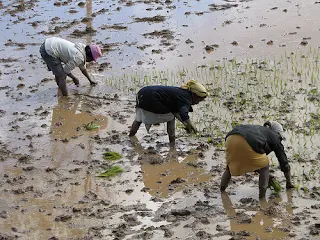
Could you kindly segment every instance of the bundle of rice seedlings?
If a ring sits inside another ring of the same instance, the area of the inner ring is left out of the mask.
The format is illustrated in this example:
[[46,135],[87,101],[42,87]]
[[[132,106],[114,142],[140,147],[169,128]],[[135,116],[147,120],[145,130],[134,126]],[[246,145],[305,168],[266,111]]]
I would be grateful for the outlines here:
[[113,177],[123,172],[123,169],[119,166],[114,166],[112,167],[111,167],[104,172],[101,173],[97,176],[100,177],[104,177],[108,178],[109,177]]
[[104,153],[103,154],[105,160],[109,160],[114,161],[122,158],[122,155],[116,152],[113,152],[109,151]]
[[282,189],[281,185],[279,183],[274,177],[270,177],[269,180],[269,187],[277,193],[280,193]]
[[85,126],[88,131],[98,129],[100,126],[92,122],[90,123],[89,123]]

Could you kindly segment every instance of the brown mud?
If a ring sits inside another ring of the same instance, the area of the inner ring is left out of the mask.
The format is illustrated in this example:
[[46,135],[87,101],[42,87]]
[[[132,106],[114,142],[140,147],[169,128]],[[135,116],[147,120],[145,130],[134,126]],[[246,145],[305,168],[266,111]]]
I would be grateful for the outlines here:
[[[232,126],[224,127],[225,118],[213,112],[199,118],[210,117],[215,134],[196,137],[179,130],[175,149],[169,147],[164,125],[153,126],[149,135],[142,126],[136,137],[131,139],[126,135],[134,116],[134,92],[144,84],[135,78],[136,73],[153,71],[160,75],[167,71],[178,72],[183,81],[187,80],[182,69],[198,69],[216,62],[220,63],[233,59],[279,59],[285,54],[307,54],[310,49],[318,49],[320,41],[320,3],[315,1],[265,1],[261,0],[217,1],[97,1],[93,0],[77,1],[1,0],[0,5],[0,95],[2,103],[0,107],[0,239],[229,239],[320,239],[319,126],[317,113],[304,125],[299,124],[304,118],[306,99],[316,103],[310,107],[318,110],[319,95],[314,92],[303,95],[300,108],[293,108],[291,95],[281,101],[279,110],[286,121],[285,145],[293,165],[295,183],[302,175],[309,183],[289,191],[282,190],[279,196],[269,191],[265,201],[259,201],[257,195],[258,175],[252,174],[232,179],[226,195],[219,192],[219,180],[225,166],[223,143],[223,136]],[[75,42],[96,43],[102,45],[104,56],[96,62],[88,64],[89,71],[99,83],[92,88],[78,70],[74,72],[81,80],[79,89],[68,82],[70,96],[66,98],[60,96],[53,77],[40,59],[39,48],[44,39],[51,36],[60,36]],[[210,100],[220,96],[217,105],[225,112],[239,112],[244,106],[238,106],[236,96],[219,94],[219,89],[234,88],[223,83],[213,87]],[[274,103],[269,101],[275,94],[267,91],[256,93],[263,96],[246,100],[257,109],[242,116],[242,120],[252,119]],[[297,97],[306,88],[319,88],[319,78],[312,84],[305,84],[295,81],[288,82]],[[114,178],[98,178],[98,174],[117,164],[124,172]],[[123,158],[114,162],[105,161],[102,154],[107,151],[122,153]],[[92,122],[99,125],[98,129],[88,131],[85,126]],[[273,169],[284,187],[283,176],[275,165]],[[131,85],[123,81],[123,75],[133,75]],[[205,103],[194,112],[206,112],[209,105]],[[316,123],[318,127],[313,129],[307,127]],[[258,85],[252,80],[250,86]],[[264,68],[263,62],[258,68]]]

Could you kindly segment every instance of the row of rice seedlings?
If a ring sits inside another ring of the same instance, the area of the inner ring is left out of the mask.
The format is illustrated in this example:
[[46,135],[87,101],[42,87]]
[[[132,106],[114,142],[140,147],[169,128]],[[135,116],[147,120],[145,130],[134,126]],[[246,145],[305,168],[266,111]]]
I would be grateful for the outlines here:
[[298,164],[292,168],[292,172],[295,184],[296,184],[296,190],[297,190],[302,193],[306,194],[310,192],[310,190],[314,187],[319,187],[319,183],[318,180],[320,176],[320,167],[315,160],[311,164],[309,163]]
[[[117,87],[127,93],[135,94],[142,86],[149,85],[174,85],[178,86],[189,79],[194,78],[205,84],[212,95],[203,103],[196,107],[196,112],[191,115],[192,119],[197,123],[197,127],[206,134],[217,135],[217,129],[210,127],[214,124],[222,129],[221,136],[231,129],[234,122],[260,124],[269,119],[281,120],[290,119],[296,119],[297,123],[301,128],[309,123],[309,131],[304,134],[314,136],[318,135],[316,121],[310,121],[310,116],[311,112],[319,113],[319,106],[309,101],[307,94],[312,94],[312,87],[315,80],[319,74],[319,68],[315,59],[316,53],[312,52],[311,56],[303,56],[297,53],[285,57],[280,61],[263,59],[265,60],[249,59],[242,61],[234,60],[220,63],[215,62],[206,67],[191,69],[180,69],[176,72],[160,71],[154,71],[146,73],[136,73],[133,75],[124,75],[122,79],[115,78],[109,78],[110,85]],[[196,115],[203,109],[207,112],[206,116]],[[230,100],[229,108],[224,104]],[[303,101],[300,100],[303,95]]]

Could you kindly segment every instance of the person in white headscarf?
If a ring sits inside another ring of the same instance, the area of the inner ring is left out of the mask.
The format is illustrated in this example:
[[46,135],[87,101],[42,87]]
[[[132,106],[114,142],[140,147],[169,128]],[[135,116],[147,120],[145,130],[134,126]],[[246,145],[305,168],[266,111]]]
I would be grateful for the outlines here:
[[264,198],[265,196],[269,181],[269,160],[267,156],[270,152],[274,152],[279,162],[282,173],[283,172],[286,179],[286,189],[294,187],[291,180],[290,166],[283,146],[281,142],[282,138],[280,133],[283,131],[282,125],[277,122],[272,122],[266,121],[263,126],[257,125],[241,125],[236,127],[226,135],[226,160],[227,166],[225,171],[222,176],[220,187],[221,191],[225,191],[232,176],[238,176],[243,175],[248,172],[259,172],[259,198]]
[[155,124],[167,122],[167,131],[169,138],[169,142],[173,144],[175,143],[175,118],[182,122],[189,133],[192,132],[196,133],[197,131],[191,122],[188,113],[193,111],[191,106],[197,104],[205,99],[208,95],[206,88],[201,84],[194,80],[189,80],[188,82],[180,87],[172,86],[146,86],[139,90],[136,97],[136,114],[134,122],[132,124],[130,131],[129,136],[134,136],[143,122],[146,126],[148,132],[152,124]]

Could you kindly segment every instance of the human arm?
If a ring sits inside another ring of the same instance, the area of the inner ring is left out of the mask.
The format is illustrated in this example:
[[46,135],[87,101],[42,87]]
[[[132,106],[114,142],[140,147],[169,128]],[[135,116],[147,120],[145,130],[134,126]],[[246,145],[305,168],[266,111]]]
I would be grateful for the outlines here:
[[173,113],[173,114],[175,117],[176,118],[181,122],[183,122],[183,121],[178,113]]
[[71,72],[74,68],[79,67],[81,71],[86,77],[89,80],[90,84],[95,84],[94,80],[93,82],[87,71],[84,64],[85,64],[84,59],[80,56],[77,53],[74,57],[70,58],[68,62],[65,64],[63,69],[66,74],[71,78],[72,78],[75,84],[78,85],[79,85],[79,81]]
[[174,113],[174,115],[184,126],[187,132],[190,133],[193,131],[195,133],[197,132],[196,128],[193,126],[190,120],[191,119],[188,119],[184,121],[182,119],[178,113]]
[[279,162],[281,171],[283,172],[286,179],[286,187],[287,189],[292,188],[294,188],[294,186],[291,181],[291,168],[288,161],[287,157],[285,153],[283,145],[280,142],[277,146],[276,150],[274,151],[277,158]]
[[71,75],[71,71],[75,69],[76,67],[80,66],[81,63],[82,65],[82,61],[75,57],[74,57],[70,59],[69,60],[69,61],[65,63],[64,67],[63,68],[64,72],[69,76],[70,73]]
[[193,133],[191,132],[196,133],[197,133],[197,129],[193,126],[190,120],[191,119],[188,119],[182,122],[185,128],[188,133]]
[[88,73],[86,69],[87,68],[81,67],[80,68],[80,69],[84,76],[89,80],[90,84],[94,85],[97,84],[96,82],[92,80],[92,79]]
[[188,133],[193,133],[191,132],[197,133],[197,131],[196,129],[191,122],[188,114],[190,107],[188,106],[183,106],[182,108],[181,106],[179,113],[174,113],[174,116],[183,124],[185,128]]
[[76,78],[70,71],[70,73],[66,75],[71,78],[72,78],[73,81],[76,86],[79,86],[79,82],[78,78]]

